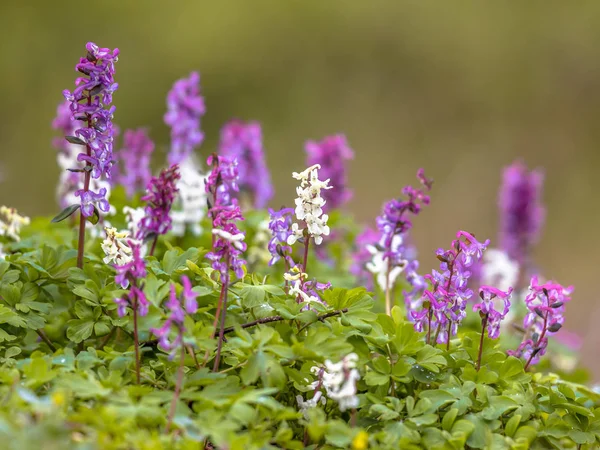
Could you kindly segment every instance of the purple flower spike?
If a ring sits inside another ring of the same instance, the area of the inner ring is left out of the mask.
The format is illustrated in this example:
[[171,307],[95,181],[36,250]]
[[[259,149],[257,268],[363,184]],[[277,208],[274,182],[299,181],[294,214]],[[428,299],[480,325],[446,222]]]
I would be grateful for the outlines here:
[[212,266],[214,270],[218,270],[221,274],[222,279],[226,278],[229,270],[232,269],[238,278],[243,278],[244,274],[243,266],[247,263],[241,256],[246,249],[245,234],[239,230],[235,222],[237,221],[244,220],[238,205],[232,206],[213,208],[213,228],[212,232],[214,237],[213,247],[213,251],[207,254],[206,258],[212,261]]
[[110,206],[108,202],[105,197],[106,197],[107,188],[101,188],[98,193],[96,193],[90,190],[77,190],[74,195],[81,198],[81,208],[82,214],[86,217],[91,217],[94,213],[94,206],[97,204],[100,211],[107,213],[110,209]]
[[213,168],[205,181],[205,187],[206,193],[210,196],[209,201],[212,203],[209,209],[237,205],[237,200],[233,197],[234,193],[239,191],[238,182],[239,176],[237,159],[230,159],[230,158],[213,154],[208,157],[207,164]]
[[146,129],[141,128],[133,130],[125,130],[123,137],[123,148],[119,151],[117,156],[122,164],[122,173],[118,174],[117,179],[118,183],[124,186],[128,197],[132,197],[136,192],[144,190],[151,179],[150,164],[151,155],[154,150],[154,142],[148,137]]
[[271,238],[268,244],[268,249],[272,256],[269,265],[273,265],[282,258],[284,259],[288,268],[292,268],[295,264],[291,257],[292,249],[287,243],[287,239],[293,234],[292,227],[294,209],[290,208],[283,208],[278,211],[269,209],[270,218],[269,229],[271,232]]
[[170,213],[177,191],[176,184],[180,177],[177,164],[167,169],[163,169],[158,178],[154,177],[148,182],[147,193],[142,199],[146,204],[145,211],[146,215],[141,221],[136,239],[143,240],[153,236],[166,234],[170,229],[172,225]]
[[543,180],[543,175],[540,170],[528,171],[526,166],[522,162],[517,162],[503,170],[503,183],[499,194],[500,218],[500,236],[501,248],[514,260],[523,265],[527,264],[528,255],[532,247],[538,240],[545,216],[545,209],[541,203],[541,195]]
[[185,311],[189,314],[192,314],[196,312],[198,308],[198,304],[196,299],[199,295],[192,290],[191,282],[187,276],[182,276],[182,283],[184,288],[183,292],[184,304]]
[[219,154],[232,160],[237,160],[237,168],[239,175],[239,186],[242,191],[247,191],[253,196],[255,208],[263,208],[273,196],[273,189],[270,174],[265,163],[261,126],[256,122],[243,123],[237,120],[233,120],[222,127],[219,148]]
[[326,137],[320,142],[312,141],[308,141],[305,146],[306,151],[308,155],[307,165],[312,166],[318,163],[321,167],[320,174],[323,179],[329,179],[333,189],[324,192],[323,196],[326,202],[323,208],[326,212],[332,209],[336,209],[342,206],[352,198],[352,192],[348,187],[347,176],[346,161],[353,159],[354,155],[352,149],[348,146],[347,141],[344,135],[334,135]]
[[482,286],[478,292],[482,301],[473,306],[473,311],[479,311],[483,316],[487,316],[487,328],[489,338],[494,339],[498,338],[500,333],[500,323],[505,318],[509,311],[510,307],[510,299],[512,292],[512,288],[505,292],[490,286]]
[[203,97],[200,94],[200,75],[196,72],[192,72],[188,78],[184,78],[176,81],[167,96],[167,112],[164,117],[165,123],[171,127],[171,148],[168,157],[168,161],[171,165],[181,163],[191,155],[195,148],[203,142],[204,136],[200,129],[200,119],[205,113],[205,106]]
[[119,266],[115,266],[117,273],[115,277],[115,283],[119,285],[124,289],[129,288],[129,290],[125,297],[116,299],[115,302],[118,306],[118,313],[120,317],[126,316],[127,306],[137,310],[142,317],[148,313],[149,303],[142,289],[147,274],[145,261],[141,256],[139,243],[129,240],[128,244],[132,249],[132,260],[126,264]]

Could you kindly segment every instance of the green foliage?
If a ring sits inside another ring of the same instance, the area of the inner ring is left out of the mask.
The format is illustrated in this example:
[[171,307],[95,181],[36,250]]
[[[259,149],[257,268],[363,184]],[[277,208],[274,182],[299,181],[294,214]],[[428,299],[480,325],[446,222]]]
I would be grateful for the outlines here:
[[[281,273],[260,261],[253,262],[250,273],[230,286],[220,371],[210,371],[217,347],[213,326],[221,286],[217,275],[209,266],[202,248],[178,246],[193,239],[188,235],[176,245],[160,241],[157,257],[148,257],[148,274],[143,288],[151,304],[149,314],[140,320],[141,384],[136,384],[132,319],[118,317],[114,300],[125,292],[114,281],[115,270],[102,262],[99,239],[88,239],[84,270],[75,268],[76,255],[71,246],[68,220],[49,226],[49,220],[36,220],[23,232],[23,240],[8,247],[11,252],[0,265],[0,437],[6,449],[49,448],[114,449],[132,448],[327,449],[498,449],[597,448],[600,444],[600,397],[589,388],[556,375],[524,371],[523,362],[503,352],[503,343],[486,340],[481,369],[474,370],[480,334],[467,330],[452,342],[450,350],[425,344],[423,335],[416,332],[402,310],[395,306],[390,316],[378,314],[371,294],[361,287],[353,288],[345,263],[340,263],[333,278],[340,283],[324,292],[324,303],[307,310],[287,294]],[[163,352],[148,330],[161,324],[164,302],[173,283],[180,289],[180,277],[184,274],[191,278],[200,308],[186,324],[186,343],[193,352],[185,354],[183,383],[170,432],[164,430],[176,386],[178,362]],[[342,411],[333,399],[301,412],[296,398],[312,399],[316,377],[311,368],[329,360],[336,362],[352,352],[358,356],[358,408]],[[349,244],[335,243],[335,254],[342,262],[348,256]],[[311,255],[316,274],[335,272]],[[260,220],[249,219],[246,224],[250,243]],[[196,239],[197,246],[210,246],[208,233]]]

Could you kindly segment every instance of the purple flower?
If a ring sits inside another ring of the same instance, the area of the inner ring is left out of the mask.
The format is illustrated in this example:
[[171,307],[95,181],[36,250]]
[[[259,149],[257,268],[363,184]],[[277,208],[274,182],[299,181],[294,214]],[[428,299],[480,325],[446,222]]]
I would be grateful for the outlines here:
[[168,157],[169,164],[179,164],[189,157],[193,150],[202,143],[204,139],[204,135],[200,130],[200,119],[205,113],[205,106],[203,97],[200,94],[200,75],[196,72],[192,72],[188,78],[184,78],[176,81],[167,96],[167,111],[164,117],[165,123],[171,127],[171,148]]
[[536,364],[541,356],[545,354],[548,343],[548,336],[552,335],[560,330],[564,322],[565,304],[570,301],[573,287],[566,288],[559,284],[551,281],[540,285],[535,275],[531,280],[528,294],[525,299],[528,312],[524,319],[523,325],[526,331],[523,341],[516,351],[508,351],[509,354],[526,359],[526,368],[531,364]]
[[237,205],[237,200],[232,196],[233,192],[239,192],[238,181],[239,177],[237,160],[226,157],[213,154],[208,157],[207,164],[213,168],[205,181],[205,187],[206,193],[210,195],[211,209],[226,206]]
[[282,258],[286,261],[288,267],[292,267],[295,265],[291,257],[292,251],[291,246],[287,245],[287,240],[292,234],[292,226],[294,209],[290,208],[283,208],[278,211],[269,209],[270,218],[269,227],[272,236],[268,244],[268,249],[272,256],[268,266],[271,266]]
[[116,299],[115,302],[118,306],[118,313],[120,317],[125,316],[127,306],[137,310],[142,317],[148,313],[149,303],[142,289],[147,274],[145,261],[141,256],[140,247],[137,242],[129,240],[128,244],[132,249],[132,260],[126,264],[119,266],[115,266],[117,273],[115,277],[115,283],[119,285],[125,290],[129,286],[129,290],[125,297]]
[[245,234],[239,230],[235,222],[237,221],[244,220],[238,205],[219,207],[211,209],[213,216],[213,251],[208,253],[205,257],[212,262],[212,266],[214,270],[218,270],[221,274],[222,279],[227,278],[229,269],[233,270],[238,278],[243,278],[244,272],[243,267],[246,262],[241,256],[246,249]]
[[145,210],[146,216],[141,220],[136,239],[143,240],[153,236],[166,234],[170,230],[172,223],[170,213],[177,191],[176,184],[180,177],[177,165],[172,165],[170,168],[161,170],[159,177],[152,177],[147,187],[147,194],[141,199],[146,202]]
[[488,334],[489,338],[494,339],[498,338],[500,333],[500,323],[505,318],[509,311],[511,305],[510,300],[512,288],[505,292],[490,286],[482,286],[479,291],[479,295],[482,301],[473,306],[473,311],[479,311],[487,325]]
[[[118,84],[114,82],[114,64],[118,59],[119,49],[111,50],[107,48],[100,48],[91,42],[86,45],[87,56],[81,59],[74,69],[84,75],[75,80],[76,88],[72,91],[66,90],[62,92],[68,102],[72,120],[81,122],[79,127],[75,126],[73,130],[68,130],[64,114],[64,107],[59,107],[60,116],[53,125],[66,131],[75,131],[66,138],[71,142],[85,146],[85,152],[78,155],[77,160],[86,162],[92,178],[98,179],[103,175],[109,180],[111,173],[114,131],[112,120],[115,107],[110,105],[114,91],[118,88]],[[103,191],[99,191],[93,198],[80,194],[82,202],[82,214],[88,217],[93,214],[93,202],[100,202],[98,195]],[[68,151],[67,146],[61,146],[62,151]]]
[[325,179],[329,179],[333,189],[324,192],[323,196],[326,202],[323,208],[326,212],[340,207],[352,198],[352,192],[348,187],[346,168],[346,161],[353,159],[354,155],[352,150],[348,145],[344,135],[335,135],[326,137],[320,142],[312,141],[308,141],[304,147],[308,155],[307,162],[308,167],[319,163],[321,167],[320,175]]
[[91,217],[94,213],[95,205],[97,204],[99,209],[103,212],[107,213],[110,209],[110,205],[106,199],[106,195],[107,189],[102,187],[97,194],[91,190],[77,190],[74,195],[81,198],[81,208],[82,214],[86,217]]
[[194,314],[197,310],[196,294],[191,289],[191,282],[186,276],[182,276],[182,281],[184,288],[182,295],[184,305],[182,308],[182,302],[177,296],[174,283],[171,285],[169,298],[165,305],[168,311],[168,316],[161,328],[151,328],[150,332],[157,336],[161,347],[170,353],[169,359],[172,359],[176,353],[176,351],[183,343],[183,337],[186,330],[184,326],[185,314]]
[[62,137],[58,137],[53,139],[52,143],[55,148],[64,153],[70,153],[70,147],[74,144],[70,144],[63,136],[70,136],[74,135],[76,128],[76,123],[73,119],[70,107],[71,103],[67,100],[65,100],[59,104],[57,108],[56,116],[52,123],[52,128],[61,132]]
[[255,208],[264,208],[273,195],[273,189],[269,172],[266,165],[263,147],[261,127],[257,122],[244,123],[238,120],[232,120],[223,127],[219,147],[219,153],[232,161],[237,160],[237,168],[239,175],[239,186],[243,191],[247,191],[253,196]]
[[154,142],[148,137],[147,132],[144,128],[139,128],[134,130],[125,130],[123,137],[123,148],[118,152],[117,157],[122,163],[122,172],[116,177],[118,182],[124,186],[128,197],[132,197],[136,192],[145,189],[151,178],[150,163],[151,155],[154,149]]
[[545,209],[541,203],[541,195],[543,180],[543,175],[539,170],[529,171],[523,163],[517,162],[503,170],[503,183],[499,195],[500,219],[500,235],[501,249],[507,253],[510,258],[522,265],[527,263],[528,255],[533,245],[538,241],[545,215]]

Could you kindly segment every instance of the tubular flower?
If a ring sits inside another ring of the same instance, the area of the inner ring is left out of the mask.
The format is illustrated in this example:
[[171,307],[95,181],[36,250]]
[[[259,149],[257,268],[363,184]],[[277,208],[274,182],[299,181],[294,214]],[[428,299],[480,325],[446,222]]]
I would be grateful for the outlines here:
[[171,210],[177,191],[176,184],[180,177],[177,164],[169,168],[162,171],[158,177],[153,177],[148,184],[146,195],[141,200],[146,202],[145,212],[145,216],[140,223],[136,239],[143,241],[147,239],[151,236],[164,235],[170,230],[172,224],[170,214]]
[[359,401],[357,394],[357,383],[360,378],[360,374],[356,368],[358,357],[355,353],[350,353],[339,362],[335,363],[329,360],[325,360],[325,367],[321,368],[316,366],[311,368],[311,371],[317,375],[317,380],[310,386],[315,389],[315,397],[318,401],[316,394],[321,387],[325,388],[326,393],[329,398],[336,401],[341,411],[358,407]]
[[129,288],[129,290],[125,297],[114,299],[118,306],[118,313],[121,318],[126,315],[128,306],[138,311],[141,316],[144,316],[148,313],[149,303],[143,291],[144,280],[147,274],[145,260],[141,257],[139,245],[133,241],[129,241],[128,244],[132,251],[132,258],[125,264],[116,266],[117,274],[115,278],[115,283],[119,285],[124,289]]
[[[100,48],[91,42],[86,45],[87,54],[75,67],[77,71],[84,75],[76,79],[76,87],[72,92],[68,90],[63,91],[63,96],[69,101],[72,120],[83,122],[81,127],[77,128],[72,136],[65,136],[70,143],[85,146],[86,152],[79,154],[77,158],[78,162],[85,162],[92,178],[99,179],[103,175],[110,180],[113,155],[113,143],[114,131],[112,121],[115,107],[110,105],[112,101],[112,94],[118,89],[118,84],[114,82],[114,64],[118,59],[119,49],[111,50],[107,48]],[[81,210],[83,215],[88,217],[93,214],[94,204],[98,203],[103,211],[108,211],[106,198],[107,190],[101,188],[98,192],[90,191],[85,186],[74,193],[81,199]]]
[[102,242],[101,247],[106,256],[103,259],[105,264],[113,263],[119,266],[123,266],[132,261],[133,258],[132,253],[132,249],[128,242],[129,233],[127,231],[119,232],[114,228],[110,227],[105,227],[106,239]]
[[333,185],[333,189],[324,192],[323,196],[326,202],[323,208],[326,212],[341,207],[352,198],[352,192],[348,187],[347,176],[346,161],[353,159],[354,155],[352,150],[348,145],[344,135],[334,135],[326,137],[320,142],[312,141],[308,141],[305,146],[308,157],[307,162],[308,166],[320,165],[322,178],[329,179]]
[[203,142],[204,136],[200,129],[200,119],[205,113],[204,99],[200,94],[200,75],[196,72],[192,72],[189,77],[176,81],[167,96],[167,111],[164,117],[164,121],[171,129],[171,148],[168,157],[168,161],[170,165],[182,163],[192,154],[195,148]]
[[209,197],[209,209],[233,205],[237,205],[237,199],[234,198],[234,192],[239,192],[238,181],[239,175],[237,165],[237,160],[213,154],[208,157],[207,164],[212,167],[211,171],[205,181],[205,190]]
[[507,352],[515,357],[522,357],[526,359],[526,368],[531,364],[537,364],[539,358],[545,354],[548,343],[548,337],[559,331],[564,323],[565,304],[570,301],[573,287],[565,287],[552,281],[542,284],[538,284],[538,277],[532,277],[528,295],[526,296],[525,301],[528,311],[524,319],[523,325],[526,331],[522,342],[516,351]]
[[214,270],[218,270],[225,279],[229,269],[233,270],[238,278],[243,278],[244,272],[243,267],[246,262],[241,256],[246,249],[245,234],[239,230],[235,222],[244,220],[238,205],[234,206],[215,208],[212,211],[214,216],[212,233],[215,239],[213,245],[213,251],[208,253],[205,257],[212,261],[212,266]]
[[180,300],[176,293],[175,285],[171,284],[170,291],[170,295],[165,305],[168,311],[168,317],[160,328],[151,328],[150,332],[159,338],[159,345],[170,354],[168,359],[173,359],[178,350],[183,344],[183,339],[185,332],[184,322],[186,314],[194,314],[197,310],[198,306],[196,298],[198,294],[192,291],[190,279],[185,276],[182,277],[183,289]]
[[30,219],[27,217],[19,215],[16,209],[4,206],[0,206],[0,236],[5,236],[17,242],[20,242],[20,236],[21,228],[30,224]]
[[123,137],[123,147],[117,154],[118,159],[122,164],[122,171],[116,176],[118,183],[124,186],[128,197],[132,197],[136,192],[144,190],[151,178],[150,163],[151,155],[155,147],[154,143],[147,134],[147,130],[143,128],[139,128],[134,130],[125,130]]
[[178,196],[175,205],[171,215],[173,223],[173,227],[172,231],[175,236],[183,236],[188,226],[190,227],[192,233],[197,236],[201,233],[202,229],[200,223],[205,216],[207,197],[205,189],[205,184],[206,176],[201,173],[194,158],[190,157],[185,160],[180,166],[181,179],[177,182]]
[[464,231],[458,231],[457,239],[453,241],[450,250],[439,249],[436,253],[440,262],[440,271],[433,270],[431,275],[424,275],[431,285],[430,289],[425,289],[420,302],[415,302],[414,309],[408,311],[409,317],[415,324],[415,329],[420,332],[427,328],[429,339],[432,331],[436,329],[437,343],[448,343],[451,336],[456,335],[458,326],[466,315],[466,306],[473,293],[468,287],[468,281],[471,274],[470,268],[482,258],[483,252],[489,243],[489,239],[482,243],[476,240],[474,236]]
[[499,195],[500,219],[500,237],[501,247],[511,259],[522,265],[526,264],[529,252],[534,244],[538,241],[545,216],[545,209],[541,203],[541,195],[543,180],[543,175],[540,170],[528,171],[526,166],[519,161],[503,170],[503,183]]
[[[321,195],[322,190],[333,189],[329,184],[329,180],[321,181],[318,177],[318,172],[320,165],[316,164],[299,173],[294,172],[293,177],[301,182],[297,189],[298,196],[295,201],[296,206],[295,211],[297,220],[304,221],[309,236],[314,238],[315,244],[320,245],[324,236],[328,236],[330,232],[329,226],[327,225],[328,215],[323,213],[324,199]],[[296,241],[304,236],[304,230],[299,228],[299,224],[295,223],[292,226],[292,234],[288,237],[287,243],[292,246]]]
[[271,233],[271,238],[267,246],[271,256],[269,263],[270,267],[282,258],[283,258],[289,268],[295,265],[291,257],[292,249],[287,243],[288,238],[292,235],[292,223],[294,210],[290,208],[283,208],[278,211],[269,209],[270,219],[268,227]]
[[473,306],[473,311],[479,311],[481,316],[483,317],[487,325],[488,335],[491,339],[499,338],[501,321],[507,316],[511,305],[510,300],[513,288],[509,288],[506,292],[490,286],[482,286],[479,291],[479,295],[482,301]]
[[224,126],[221,132],[221,138],[219,146],[219,154],[232,160],[236,160],[239,177],[238,181],[240,189],[248,192],[252,195],[255,208],[263,208],[273,196],[273,189],[270,175],[265,161],[261,128],[257,122],[244,123],[237,120],[233,120]]
[[317,291],[323,291],[331,287],[331,283],[321,283],[315,280],[308,280],[308,275],[300,271],[296,265],[288,272],[284,273],[284,278],[286,281],[291,283],[288,294],[296,297],[298,303],[306,302],[306,309],[310,309],[310,305],[315,302],[324,303]]

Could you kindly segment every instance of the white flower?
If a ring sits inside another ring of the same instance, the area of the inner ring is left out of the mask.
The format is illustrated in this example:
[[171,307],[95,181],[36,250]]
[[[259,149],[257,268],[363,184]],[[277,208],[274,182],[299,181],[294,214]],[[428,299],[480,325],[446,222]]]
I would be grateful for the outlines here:
[[19,215],[15,208],[11,208],[4,206],[0,206],[0,236],[6,236],[19,243],[20,240],[20,233],[22,226],[26,226],[30,224],[30,219],[27,217]]
[[[394,265],[389,271],[389,275],[388,277],[389,258],[384,257],[384,251],[372,245],[367,245],[366,248],[372,255],[372,259],[365,264],[365,268],[370,272],[374,274],[378,285],[382,290],[386,290],[388,281],[389,278],[389,286],[391,289],[399,275],[403,272],[407,265],[408,261],[403,260],[398,264]],[[401,239],[401,235],[396,235],[393,240]]]
[[126,206],[122,210],[126,217],[127,227],[132,237],[136,237],[138,235],[139,227],[143,218],[144,218],[146,214],[143,207],[133,208]]
[[182,236],[185,234],[186,226],[190,224],[192,233],[197,236],[201,233],[202,229],[200,223],[205,215],[207,204],[207,198],[205,190],[205,182],[206,176],[200,173],[198,164],[191,156],[181,163],[179,167],[181,177],[177,184],[179,202],[178,207],[173,209],[171,213],[172,223],[172,233],[176,236]]
[[301,279],[297,279],[292,285],[289,289],[289,295],[294,296],[301,297],[302,301],[308,304],[315,302],[319,302],[319,297],[312,295],[310,295],[302,290],[302,283]]
[[6,252],[5,254],[3,246],[0,242],[0,260],[5,259],[6,255]]
[[497,249],[488,249],[483,255],[483,263],[481,271],[482,284],[492,286],[498,289],[505,291],[512,287],[515,287],[518,280],[519,272],[519,264],[511,259],[505,252]]
[[119,266],[124,265],[132,261],[133,257],[132,254],[132,250],[127,241],[129,235],[128,231],[118,232],[115,228],[105,227],[106,235],[106,239],[102,242],[101,247],[106,256],[103,259],[105,264],[113,263]]
[[302,412],[306,420],[308,420],[308,410],[317,406],[319,402],[325,405],[327,400],[322,396],[322,391],[317,391],[312,399],[306,400],[300,395],[297,395],[296,398],[299,408],[300,412]]
[[[338,402],[341,411],[358,407],[358,402],[356,382],[361,378],[356,366],[359,357],[354,353],[346,355],[339,363],[333,363],[329,360],[325,361],[325,370],[314,367],[310,370],[321,374],[321,379],[322,385],[325,389],[328,397]],[[318,381],[313,385],[318,386]]]
[[222,229],[215,228],[212,230],[212,234],[228,241],[232,243],[234,247],[243,252],[244,248],[242,242],[244,241],[245,237],[244,233],[232,234]]

